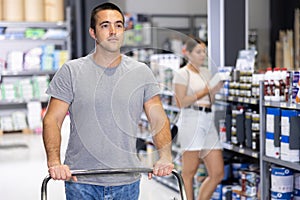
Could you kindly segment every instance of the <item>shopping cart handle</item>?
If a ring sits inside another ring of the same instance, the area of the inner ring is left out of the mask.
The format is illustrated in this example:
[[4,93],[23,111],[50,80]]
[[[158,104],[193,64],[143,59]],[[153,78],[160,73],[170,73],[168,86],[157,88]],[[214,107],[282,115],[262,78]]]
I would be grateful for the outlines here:
[[[83,170],[71,170],[72,176],[89,175],[114,174],[134,173],[152,173],[153,171],[153,169],[149,168],[127,168],[123,169],[103,169]],[[172,170],[172,173],[176,178],[178,182],[178,184],[180,195],[182,200],[187,200],[183,180],[181,176],[176,170]],[[42,183],[41,192],[41,200],[47,200],[47,185],[52,176],[48,175],[44,178],[44,179]]]

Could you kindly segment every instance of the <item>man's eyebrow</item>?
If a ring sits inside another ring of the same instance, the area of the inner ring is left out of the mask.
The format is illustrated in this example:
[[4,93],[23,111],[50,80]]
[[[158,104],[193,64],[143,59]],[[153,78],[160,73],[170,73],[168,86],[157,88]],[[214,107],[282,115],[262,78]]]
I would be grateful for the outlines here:
[[[99,24],[101,25],[107,23],[112,23],[109,21],[104,21]],[[123,21],[121,20],[119,20],[114,23],[122,23],[123,25]]]

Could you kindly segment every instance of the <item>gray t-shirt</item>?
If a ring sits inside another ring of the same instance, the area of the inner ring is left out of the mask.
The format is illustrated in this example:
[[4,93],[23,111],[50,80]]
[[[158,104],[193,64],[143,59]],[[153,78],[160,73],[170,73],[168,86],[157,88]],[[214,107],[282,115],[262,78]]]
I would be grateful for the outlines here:
[[[46,93],[53,97],[64,101],[70,104],[69,111],[71,121],[70,126],[70,135],[65,160],[65,164],[69,165],[71,170],[78,169],[96,169],[119,168],[134,168],[142,166],[137,156],[136,149],[136,142],[138,130],[138,123],[143,110],[143,104],[151,98],[160,92],[159,86],[150,68],[146,65],[123,55],[121,63],[117,67],[111,68],[105,68],[97,65],[93,60],[92,55],[69,61],[62,66],[53,78]],[[134,182],[140,177],[139,174],[126,174],[128,175],[106,176],[78,176],[79,182],[100,185],[120,185]]]

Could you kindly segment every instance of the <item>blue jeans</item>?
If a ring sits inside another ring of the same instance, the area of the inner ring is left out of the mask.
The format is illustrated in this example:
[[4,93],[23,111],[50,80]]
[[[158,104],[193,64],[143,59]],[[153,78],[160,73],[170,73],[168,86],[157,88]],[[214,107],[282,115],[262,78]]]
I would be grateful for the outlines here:
[[116,186],[100,186],[96,185],[84,184],[73,182],[65,182],[66,198],[68,200],[138,200],[139,196],[139,190],[140,180],[131,184]]

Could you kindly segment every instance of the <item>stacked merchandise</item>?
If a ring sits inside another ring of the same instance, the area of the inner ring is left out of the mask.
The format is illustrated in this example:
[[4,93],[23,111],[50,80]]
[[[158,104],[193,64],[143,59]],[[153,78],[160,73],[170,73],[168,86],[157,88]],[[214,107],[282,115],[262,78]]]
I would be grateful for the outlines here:
[[298,71],[287,71],[287,68],[281,68],[275,67],[274,69],[270,68],[266,68],[268,69],[264,75],[264,100],[268,102],[277,102],[296,103],[300,103],[300,81],[299,76],[300,78],[300,72]]
[[275,166],[272,166],[271,169],[271,200],[293,199],[294,183],[294,174],[293,170],[287,168]]
[[299,162],[300,158],[300,141],[299,139],[300,115],[299,111],[295,110],[276,108],[267,108],[266,113],[266,136],[265,147],[266,155],[270,157],[279,158],[286,161],[293,162]]
[[245,147],[253,150],[254,151],[259,151],[259,130],[260,132],[259,113],[254,109],[253,109],[247,105],[228,105],[225,122],[222,120],[218,122],[221,124],[225,124],[219,127],[219,134],[222,142],[226,143],[227,142],[234,145],[244,148]]
[[[0,102],[5,103],[18,103],[27,102],[27,109],[21,110],[17,112],[2,114],[0,118],[0,127],[1,133],[6,132],[35,132],[41,132],[41,102],[40,101],[44,102],[48,100],[48,95],[44,93],[49,83],[49,76],[36,76],[36,77],[20,79],[14,80],[14,82],[9,81],[5,81],[0,84],[1,91],[0,92]],[[36,106],[30,106],[34,104]],[[35,109],[30,109],[34,107]],[[40,109],[36,109],[38,107]]]
[[294,200],[300,200],[300,173],[294,173]]
[[285,67],[289,70],[298,70],[300,66],[299,67],[300,61],[300,49],[299,51],[300,43],[300,23],[299,25],[300,19],[300,13],[299,9],[295,9],[294,27],[294,31],[290,30],[281,30],[279,34],[279,41],[276,42],[276,57],[275,62],[276,66],[281,68]]
[[271,200],[284,199],[290,199],[299,200],[300,198],[300,174],[297,172],[291,169],[285,167],[281,167],[276,165],[272,165],[270,170],[271,174],[271,189],[270,187],[271,193]]
[[16,111],[9,115],[4,115],[0,117],[0,135],[1,135],[5,132],[11,132],[20,131],[24,133],[29,133],[30,131],[28,128],[28,126],[26,118],[26,113],[22,111]]
[[293,70],[294,65],[293,52],[293,31],[289,30],[285,31],[280,31],[279,36],[279,41],[276,42],[276,59],[275,63],[277,67],[285,67],[289,70]]
[[255,74],[254,71],[254,67],[255,61],[256,51],[250,50],[240,50],[239,54],[237,59],[235,68],[232,70],[231,74],[231,78],[229,84],[229,93],[228,100],[232,101],[236,101],[246,103],[256,104],[258,100],[259,94],[259,82],[264,79],[262,74]]
[[[230,164],[228,170],[225,170],[225,177],[222,182],[216,189],[213,195],[212,200],[239,200],[243,199],[252,200],[258,200],[260,195],[259,190],[260,177],[259,174],[258,169],[256,164],[254,164],[243,162],[235,162]],[[227,182],[230,180],[231,184]]]
[[64,21],[64,0],[0,0],[0,21],[11,21],[18,22],[25,21],[36,22],[40,22],[44,21],[51,22]]
[[280,117],[281,113],[280,108],[267,108],[266,115],[266,136],[265,147],[266,155],[270,157],[279,158],[280,156]]
[[126,31],[124,35],[124,45],[127,46],[133,46],[150,45],[151,43],[151,35],[152,29],[151,24],[149,21],[148,17],[144,15],[140,15],[129,13],[125,13],[125,25]]
[[26,52],[20,51],[12,51],[8,53],[6,63],[8,63],[4,67],[2,73],[8,72],[8,73],[12,72],[33,71],[56,71],[62,64],[68,60],[68,52],[65,50],[56,50],[54,45],[44,45],[30,49]]
[[296,9],[295,11],[294,20],[294,39],[295,37],[294,45],[295,49],[294,53],[295,61],[295,69],[299,69],[300,67],[300,9]]
[[280,159],[283,160],[293,162],[299,162],[300,160],[300,140],[299,135],[300,127],[300,112],[296,110],[290,110],[282,109],[281,114],[281,123],[280,144]]
[[29,78],[19,79],[12,81],[4,81],[4,82],[0,84],[1,91],[0,92],[0,101],[9,103],[12,102],[25,102],[33,100],[46,101],[48,100],[48,96],[45,93],[47,86],[48,88],[49,80],[49,76],[34,76],[36,77]]
[[150,67],[156,77],[158,81],[158,82],[162,84],[162,89],[172,91],[172,84],[173,74],[180,66],[181,60],[180,56],[179,56],[175,54],[154,54],[150,56]]

